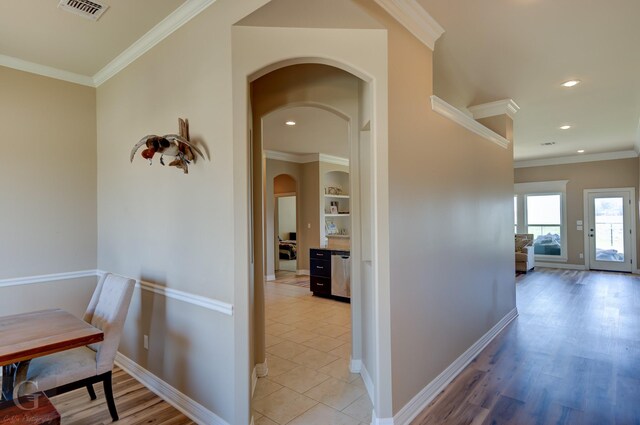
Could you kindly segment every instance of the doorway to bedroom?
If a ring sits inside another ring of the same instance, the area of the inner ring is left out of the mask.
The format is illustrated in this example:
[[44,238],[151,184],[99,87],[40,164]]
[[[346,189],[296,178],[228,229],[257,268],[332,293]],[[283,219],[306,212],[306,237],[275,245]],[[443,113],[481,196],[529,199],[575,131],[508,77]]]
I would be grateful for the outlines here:
[[298,270],[297,263],[298,256],[297,235],[297,204],[296,181],[289,175],[284,174],[274,177],[274,205],[275,209],[274,220],[275,245],[274,266],[276,277],[283,272],[295,272]]

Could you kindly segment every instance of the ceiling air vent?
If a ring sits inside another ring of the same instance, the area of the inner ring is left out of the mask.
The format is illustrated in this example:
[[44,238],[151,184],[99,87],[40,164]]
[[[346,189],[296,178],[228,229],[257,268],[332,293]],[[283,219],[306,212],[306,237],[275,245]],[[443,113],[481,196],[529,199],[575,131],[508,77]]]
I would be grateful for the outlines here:
[[96,21],[100,18],[103,13],[107,10],[109,6],[96,1],[82,0],[60,0],[58,7],[64,10],[89,19]]

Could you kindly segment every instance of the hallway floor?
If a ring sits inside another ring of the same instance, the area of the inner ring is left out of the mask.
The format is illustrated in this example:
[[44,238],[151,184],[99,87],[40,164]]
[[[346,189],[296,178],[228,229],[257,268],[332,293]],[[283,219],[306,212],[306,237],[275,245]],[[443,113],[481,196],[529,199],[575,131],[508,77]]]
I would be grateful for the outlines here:
[[628,274],[545,269],[537,269],[517,278],[517,304],[520,315],[414,420],[413,425],[506,424],[561,424],[598,425],[615,424],[640,425],[640,277]]
[[312,296],[308,288],[284,284],[276,280],[265,284],[268,377],[258,379],[253,400],[255,425],[362,425],[371,423],[372,406],[360,375],[350,373],[349,366],[351,347],[350,304]]

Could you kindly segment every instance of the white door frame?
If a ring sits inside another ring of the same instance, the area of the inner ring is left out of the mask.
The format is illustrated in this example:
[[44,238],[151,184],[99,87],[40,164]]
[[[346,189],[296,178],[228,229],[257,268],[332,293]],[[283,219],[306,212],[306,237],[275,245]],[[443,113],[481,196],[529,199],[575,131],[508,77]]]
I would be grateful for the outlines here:
[[638,267],[636,253],[636,206],[635,188],[631,187],[624,188],[589,189],[584,189],[583,194],[583,204],[584,202],[583,217],[584,250],[585,270],[591,270],[590,251],[590,247],[591,243],[589,235],[589,204],[589,195],[596,193],[619,192],[629,192],[630,206],[630,210],[631,246],[630,257],[632,261],[631,268],[632,273],[638,273]]

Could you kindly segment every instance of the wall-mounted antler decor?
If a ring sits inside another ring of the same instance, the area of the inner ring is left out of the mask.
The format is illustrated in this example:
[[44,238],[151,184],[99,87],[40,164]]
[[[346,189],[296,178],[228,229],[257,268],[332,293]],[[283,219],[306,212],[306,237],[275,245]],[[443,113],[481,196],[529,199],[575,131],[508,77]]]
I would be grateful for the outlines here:
[[173,134],[163,135],[165,136],[150,135],[143,137],[134,147],[131,152],[130,161],[132,162],[137,151],[142,145],[146,145],[146,149],[141,152],[142,157],[149,160],[151,165],[153,157],[156,153],[160,153],[160,164],[165,165],[163,158],[165,155],[174,157],[175,159],[169,163],[169,166],[174,166],[183,170],[184,174],[188,174],[188,166],[192,161],[195,162],[196,157],[193,153],[194,150],[198,155],[204,159],[203,153],[193,144],[189,140],[189,129],[188,120],[179,119],[179,135]]

